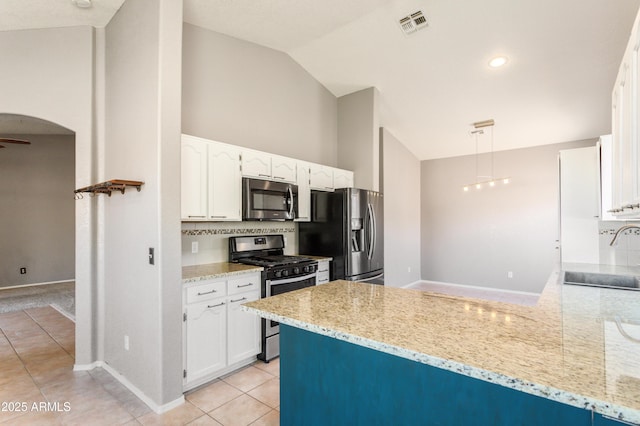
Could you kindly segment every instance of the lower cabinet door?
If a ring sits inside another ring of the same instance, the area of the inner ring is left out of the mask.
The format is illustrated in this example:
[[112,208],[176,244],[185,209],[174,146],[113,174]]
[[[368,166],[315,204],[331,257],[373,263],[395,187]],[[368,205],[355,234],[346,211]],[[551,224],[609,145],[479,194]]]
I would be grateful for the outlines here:
[[227,303],[226,298],[220,298],[187,305],[186,342],[187,342],[186,355],[187,360],[186,365],[187,372],[186,379],[190,382],[223,368],[227,365],[226,361]]
[[260,352],[260,318],[254,314],[246,312],[241,309],[242,304],[259,299],[259,291],[238,294],[227,298],[228,302],[228,316],[229,326],[228,333],[228,363],[232,364],[256,355]]

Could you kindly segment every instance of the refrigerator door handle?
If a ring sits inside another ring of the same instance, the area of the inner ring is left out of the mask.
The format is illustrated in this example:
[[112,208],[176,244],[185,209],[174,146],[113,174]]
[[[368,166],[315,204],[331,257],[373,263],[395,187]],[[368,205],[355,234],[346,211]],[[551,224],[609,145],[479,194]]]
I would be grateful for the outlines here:
[[368,229],[369,233],[368,234],[368,248],[367,255],[370,260],[373,256],[374,247],[375,243],[375,227],[374,216],[371,204],[369,202],[367,205]]
[[372,242],[372,253],[371,257],[373,258],[377,245],[377,220],[375,212],[373,208],[372,204],[368,204],[371,212],[372,222],[372,228],[373,234],[372,232],[373,237]]

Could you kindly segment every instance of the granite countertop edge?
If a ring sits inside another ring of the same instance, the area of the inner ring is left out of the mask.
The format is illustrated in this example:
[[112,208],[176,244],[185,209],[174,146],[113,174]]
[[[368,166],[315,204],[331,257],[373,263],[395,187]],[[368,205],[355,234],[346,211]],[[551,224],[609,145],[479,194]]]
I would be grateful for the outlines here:
[[[415,351],[330,328],[254,308],[242,304],[242,309],[268,319],[322,335],[425,364],[495,384],[583,409],[592,410],[600,414],[617,420],[640,425],[640,410],[622,405],[600,400],[596,398],[514,377],[451,360],[444,359],[421,352]],[[573,270],[591,270],[590,265],[572,265],[564,264],[552,271],[547,285],[557,281],[559,273],[569,267]]]
[[[234,264],[227,262],[219,262],[221,263],[216,263],[200,265],[195,265],[183,267],[183,271],[182,284],[189,284],[214,279],[223,278],[261,272],[264,268],[258,266]],[[190,274],[185,274],[185,268],[199,268],[204,271],[196,275]],[[241,269],[233,270],[228,269],[232,267]],[[190,275],[186,277],[185,275]]]

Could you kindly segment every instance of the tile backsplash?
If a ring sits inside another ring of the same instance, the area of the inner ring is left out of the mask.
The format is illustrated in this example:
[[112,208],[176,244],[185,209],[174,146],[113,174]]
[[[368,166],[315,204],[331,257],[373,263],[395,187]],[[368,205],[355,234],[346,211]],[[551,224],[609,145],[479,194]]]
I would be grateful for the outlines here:
[[640,265],[640,228],[634,228],[623,231],[618,237],[614,246],[609,246],[617,230],[626,225],[636,225],[640,226],[640,222],[608,221],[601,221],[599,224],[599,260],[601,264],[619,265],[628,266],[636,266]]
[[[232,236],[250,235],[283,234],[285,238],[285,254],[297,254],[297,224],[290,222],[257,222],[182,222],[182,265],[187,266],[228,261],[228,238]],[[198,242],[198,253],[192,253],[192,242]]]

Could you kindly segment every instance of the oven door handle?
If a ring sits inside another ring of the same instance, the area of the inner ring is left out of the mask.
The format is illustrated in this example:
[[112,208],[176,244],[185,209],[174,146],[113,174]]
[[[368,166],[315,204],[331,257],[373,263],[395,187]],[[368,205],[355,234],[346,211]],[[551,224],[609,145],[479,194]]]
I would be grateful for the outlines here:
[[284,284],[302,281],[313,277],[317,277],[315,271],[314,273],[302,276],[286,279],[267,280],[266,283],[267,285],[276,286],[282,284]]

